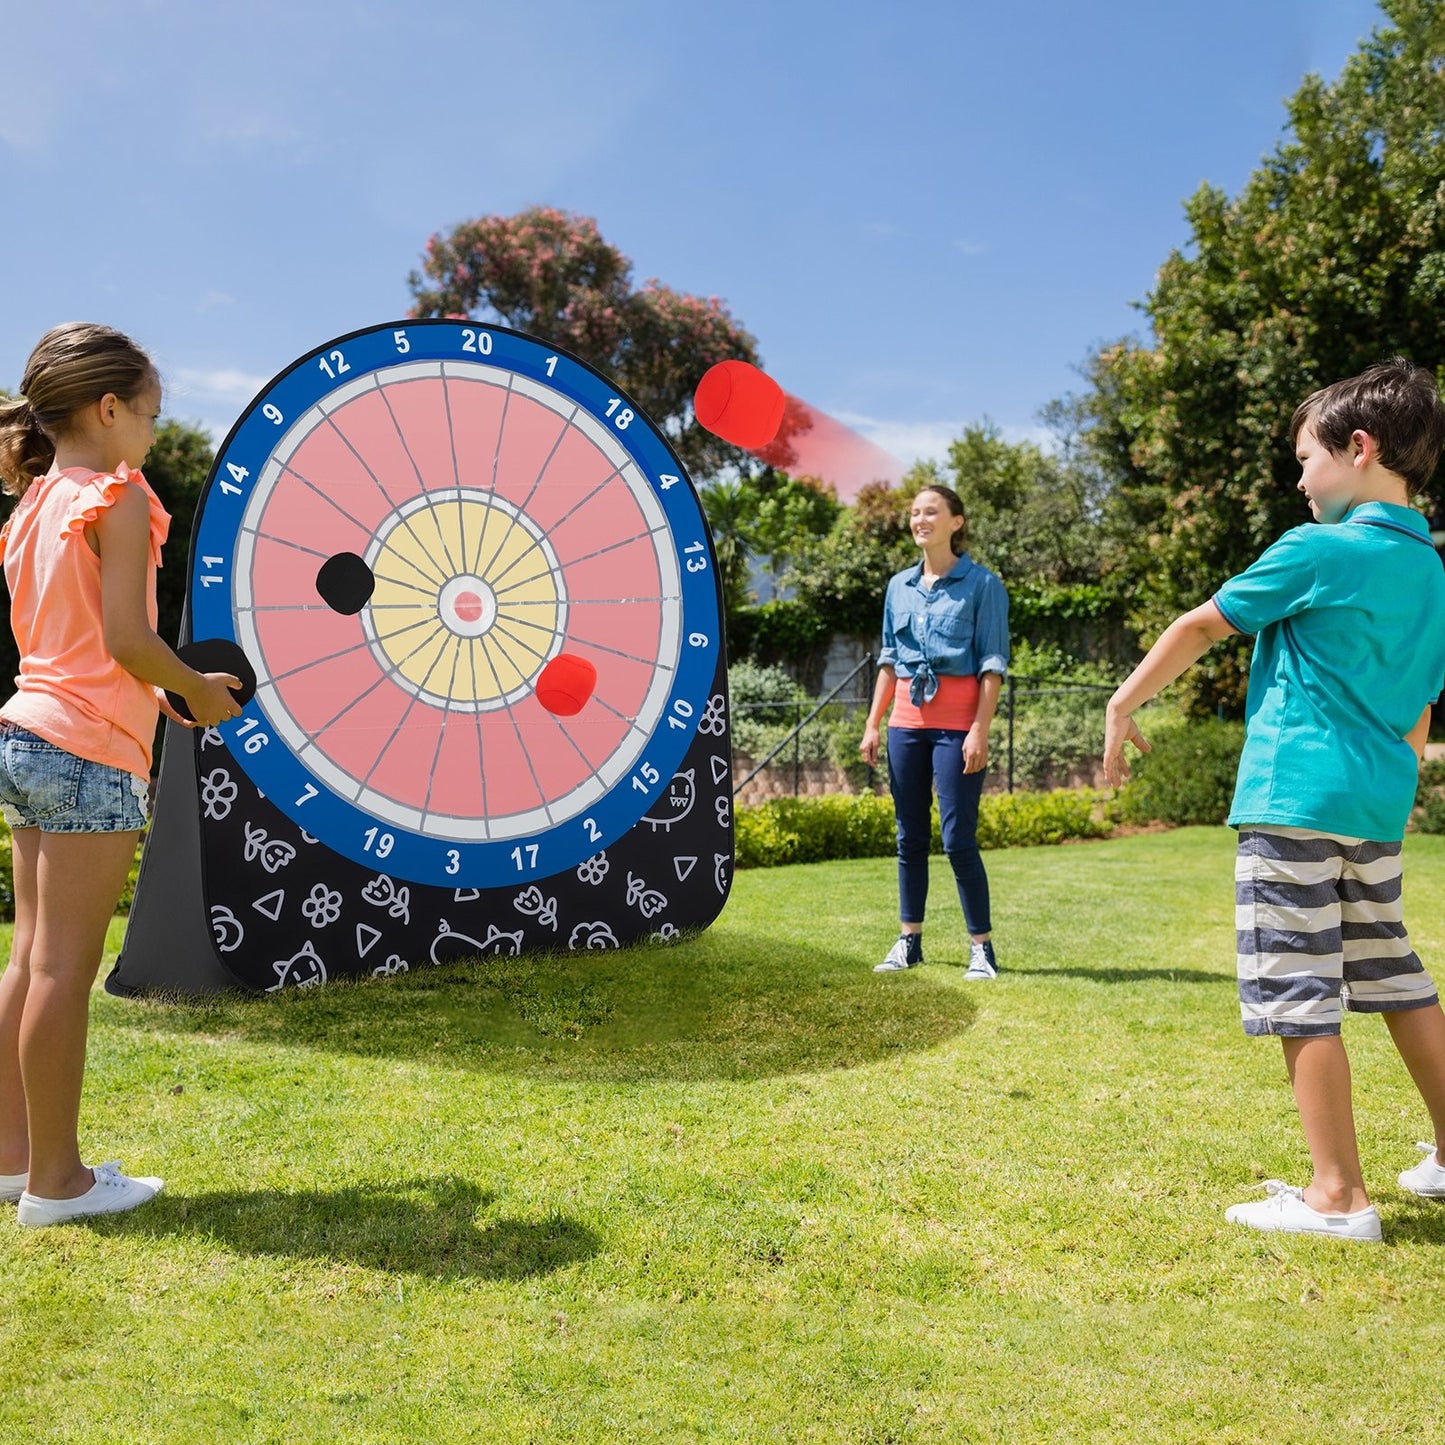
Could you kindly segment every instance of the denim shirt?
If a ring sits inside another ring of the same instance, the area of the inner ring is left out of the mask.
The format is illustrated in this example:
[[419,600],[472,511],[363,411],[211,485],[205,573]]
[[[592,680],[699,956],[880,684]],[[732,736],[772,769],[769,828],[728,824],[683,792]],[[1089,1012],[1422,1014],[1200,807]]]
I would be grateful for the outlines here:
[[911,680],[910,694],[915,706],[931,700],[937,691],[939,675],[977,676],[987,672],[1005,674],[1010,654],[1008,635],[1008,595],[1000,579],[962,553],[951,570],[926,590],[921,584],[922,562],[892,577],[885,595],[882,642],[877,664],[892,667],[897,676]]

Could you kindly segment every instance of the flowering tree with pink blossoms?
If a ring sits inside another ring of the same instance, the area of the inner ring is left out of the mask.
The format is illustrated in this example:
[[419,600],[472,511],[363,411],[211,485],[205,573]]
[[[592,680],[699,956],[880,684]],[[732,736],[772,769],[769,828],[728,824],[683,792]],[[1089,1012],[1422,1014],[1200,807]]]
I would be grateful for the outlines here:
[[696,424],[691,395],[704,372],[715,363],[733,358],[757,364],[756,344],[718,297],[701,298],[676,292],[653,278],[634,290],[631,261],[602,238],[593,219],[538,206],[512,216],[484,216],[430,237],[421,271],[408,277],[414,300],[411,315],[494,320],[570,350],[616,381],[663,428],[693,475],[701,481],[728,463],[746,465],[748,458]]

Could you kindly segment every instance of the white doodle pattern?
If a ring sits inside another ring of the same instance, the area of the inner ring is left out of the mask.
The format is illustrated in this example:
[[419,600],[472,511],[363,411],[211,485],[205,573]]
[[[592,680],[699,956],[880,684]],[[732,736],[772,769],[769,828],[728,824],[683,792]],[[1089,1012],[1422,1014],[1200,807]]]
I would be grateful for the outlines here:
[[239,790],[226,768],[216,768],[202,780],[200,799],[206,818],[219,821],[228,816],[236,800]]
[[327,978],[326,966],[309,940],[300,950],[289,958],[275,961],[272,966],[277,976],[277,982],[267,988],[266,992],[276,992],[288,986],[300,989],[314,987],[326,982]]
[[247,822],[243,825],[245,834],[244,859],[249,862],[259,858],[263,868],[269,873],[276,873],[289,864],[296,856],[295,846],[282,840],[270,839],[265,829]]
[[217,950],[222,953],[233,952],[244,940],[245,932],[244,927],[231,909],[224,905],[217,904],[210,907],[211,928],[215,937]]
[[545,897],[536,885],[531,885],[513,900],[516,910],[525,915],[536,917],[542,925],[550,927],[555,932],[557,928],[557,897]]
[[722,736],[726,730],[726,704],[724,694],[718,693],[711,697],[699,721],[697,731],[708,736]]
[[664,895],[655,890],[648,889],[645,880],[629,871],[627,879],[627,889],[626,900],[629,906],[636,906],[645,918],[652,918],[661,913],[668,905],[668,900]]
[[389,875],[380,874],[363,888],[361,897],[368,903],[386,909],[391,917],[406,923],[410,923],[410,888],[403,884],[399,889]]
[[324,883],[317,883],[301,906],[302,914],[316,930],[336,922],[340,916],[343,900],[343,896],[340,891],[332,890]]
[[409,972],[409,963],[400,955],[394,953],[389,955],[384,963],[373,968],[372,977],[384,977]]
[[579,923],[573,930],[569,938],[569,950],[615,949],[621,946],[609,925],[602,921]]
[[583,861],[576,869],[576,875],[580,881],[595,886],[602,884],[610,870],[610,865],[606,853],[602,851]]

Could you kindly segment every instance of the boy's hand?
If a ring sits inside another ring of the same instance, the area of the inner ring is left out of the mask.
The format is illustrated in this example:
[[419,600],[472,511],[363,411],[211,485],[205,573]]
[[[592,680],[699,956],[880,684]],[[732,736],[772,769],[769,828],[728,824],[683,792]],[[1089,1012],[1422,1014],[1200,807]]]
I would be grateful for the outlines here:
[[1141,733],[1131,714],[1119,713],[1110,708],[1106,714],[1106,731],[1103,764],[1106,781],[1110,786],[1117,787],[1128,781],[1130,774],[1128,763],[1124,755],[1124,743],[1132,743],[1141,753],[1151,751],[1150,746]]

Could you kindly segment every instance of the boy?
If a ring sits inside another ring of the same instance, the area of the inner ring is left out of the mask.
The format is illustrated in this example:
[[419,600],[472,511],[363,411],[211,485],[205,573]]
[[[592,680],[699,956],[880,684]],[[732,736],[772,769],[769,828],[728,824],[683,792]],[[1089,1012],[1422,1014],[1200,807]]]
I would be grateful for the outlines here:
[[1131,714],[1223,638],[1238,632],[1256,634],[1246,705],[1246,736],[1229,823],[1239,829],[1236,889],[1239,990],[1246,1034],[1279,1034],[1314,1173],[1304,1189],[1269,1180],[1266,1200],[1229,1207],[1225,1218],[1256,1229],[1379,1241],[1380,1220],[1365,1191],[1353,1122],[1349,1065],[1340,1035],[1341,1007],[1381,1014],[1433,1120],[1434,1151],[1398,1181],[1417,1195],[1445,1199],[1445,1021],[1434,985],[1410,946],[1401,915],[1400,851],[1434,701],[1445,685],[1445,571],[1410,497],[1431,480],[1445,442],[1445,413],[1433,375],[1398,358],[1310,395],[1297,409],[1289,431],[1303,472],[1298,484],[1318,524],[1294,527],[1201,606],[1173,621],[1108,705],[1104,768],[1111,786],[1128,779],[1124,742],[1149,750]]

